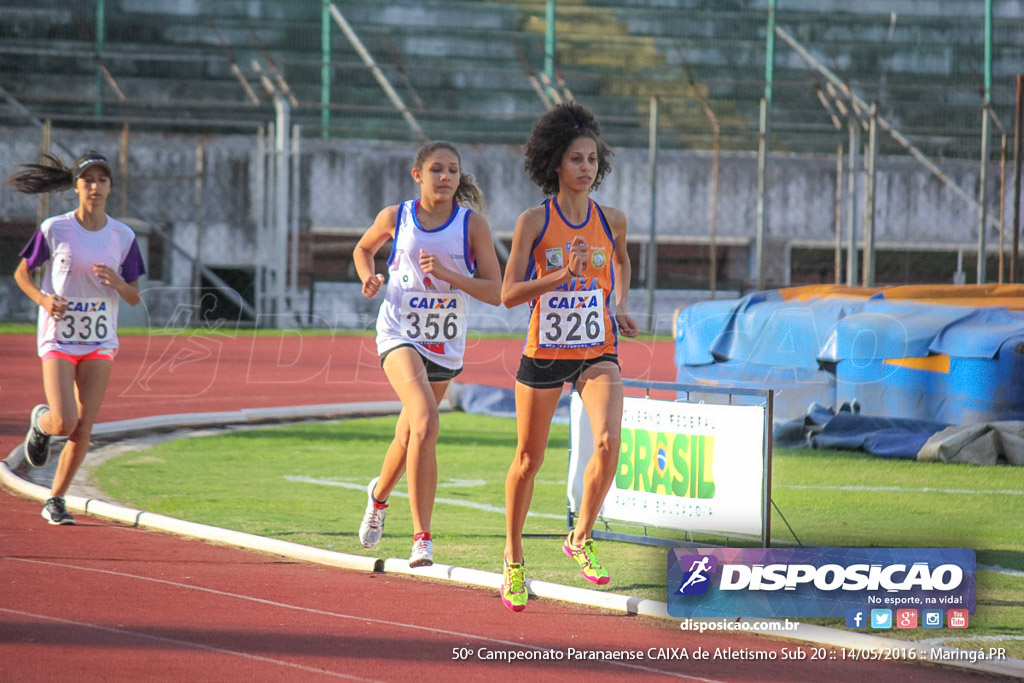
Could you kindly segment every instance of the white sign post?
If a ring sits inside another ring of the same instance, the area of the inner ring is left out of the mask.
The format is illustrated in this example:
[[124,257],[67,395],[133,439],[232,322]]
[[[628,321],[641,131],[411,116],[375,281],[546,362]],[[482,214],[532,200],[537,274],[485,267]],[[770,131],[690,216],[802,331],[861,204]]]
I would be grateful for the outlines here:
[[[771,392],[756,390],[736,390],[745,395],[755,394],[764,398],[755,405],[691,403],[625,396],[622,424],[622,442],[615,478],[598,517],[605,522],[619,521],[639,526],[710,534],[760,537],[764,546],[768,546],[770,519],[770,432]],[[578,511],[583,489],[583,473],[593,449],[591,426],[579,395],[573,392],[570,410],[570,446],[568,494],[570,524]],[[697,389],[683,385],[663,385],[656,388]],[[604,537],[621,537],[603,532]]]

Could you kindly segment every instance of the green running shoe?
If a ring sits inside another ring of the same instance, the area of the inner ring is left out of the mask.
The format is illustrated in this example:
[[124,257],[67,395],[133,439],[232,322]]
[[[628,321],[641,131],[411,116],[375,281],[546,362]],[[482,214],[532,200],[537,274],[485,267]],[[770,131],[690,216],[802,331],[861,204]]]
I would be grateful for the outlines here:
[[501,596],[503,604],[509,609],[515,612],[523,611],[527,605],[528,594],[525,582],[525,569],[522,563],[505,563],[504,568],[503,579],[501,587]]
[[582,545],[575,545],[571,541],[574,532],[570,531],[566,538],[563,548],[565,554],[575,560],[579,564],[582,576],[591,583],[602,585],[609,583],[610,579],[608,571],[602,566],[597,556],[596,549],[592,539],[586,539]]

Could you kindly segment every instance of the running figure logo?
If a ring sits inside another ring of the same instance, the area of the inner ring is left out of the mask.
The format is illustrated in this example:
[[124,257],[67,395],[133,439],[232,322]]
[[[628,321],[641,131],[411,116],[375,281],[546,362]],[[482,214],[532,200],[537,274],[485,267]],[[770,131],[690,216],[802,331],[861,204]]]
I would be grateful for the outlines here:
[[677,593],[683,595],[700,595],[706,593],[710,585],[709,575],[717,571],[718,558],[711,555],[692,555],[679,558],[678,562],[681,567],[688,567],[681,585]]

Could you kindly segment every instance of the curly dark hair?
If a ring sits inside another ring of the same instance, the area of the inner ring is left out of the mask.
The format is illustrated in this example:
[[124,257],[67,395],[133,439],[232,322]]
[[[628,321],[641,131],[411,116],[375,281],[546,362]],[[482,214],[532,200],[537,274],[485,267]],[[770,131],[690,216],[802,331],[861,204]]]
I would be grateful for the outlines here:
[[545,196],[557,195],[559,188],[557,170],[567,149],[578,137],[588,137],[596,142],[598,157],[598,168],[591,191],[596,190],[604,177],[611,169],[612,151],[602,139],[600,125],[589,110],[574,102],[559,104],[536,121],[526,145],[524,167],[531,180],[542,189]]

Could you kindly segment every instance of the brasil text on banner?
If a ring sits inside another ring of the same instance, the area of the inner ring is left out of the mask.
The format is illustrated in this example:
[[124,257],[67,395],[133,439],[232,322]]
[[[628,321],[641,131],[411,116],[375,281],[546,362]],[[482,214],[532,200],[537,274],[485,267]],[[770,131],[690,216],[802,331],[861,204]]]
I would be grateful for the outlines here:
[[[626,396],[624,400],[620,449],[614,482],[602,506],[600,518],[660,528],[757,536],[762,534],[764,521],[764,455],[765,409],[761,406],[686,403]],[[578,510],[582,498],[584,470],[593,447],[590,422],[577,393],[573,393],[570,410],[571,431],[569,476],[567,493],[571,511]]]

